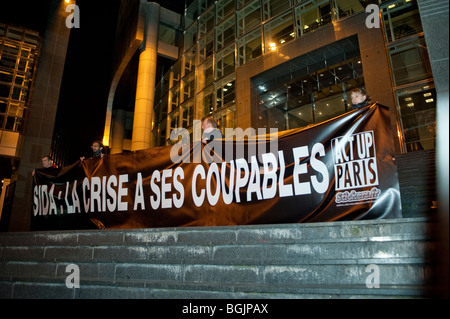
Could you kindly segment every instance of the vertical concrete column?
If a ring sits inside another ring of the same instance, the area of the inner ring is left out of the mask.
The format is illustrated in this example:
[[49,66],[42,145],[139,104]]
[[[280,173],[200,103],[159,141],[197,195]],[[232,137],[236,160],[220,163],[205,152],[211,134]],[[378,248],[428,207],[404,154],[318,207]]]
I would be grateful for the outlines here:
[[437,229],[433,231],[439,234],[440,245],[437,251],[439,251],[437,260],[439,265],[434,279],[437,284],[436,297],[441,298],[449,298],[449,274],[449,211],[449,146],[448,142],[449,130],[449,28],[449,5],[448,1],[442,0],[417,0],[418,5],[432,70],[437,97],[436,124],[437,125],[436,148],[437,186],[438,191],[439,209],[439,221]]
[[33,92],[31,99],[21,158],[17,173],[17,180],[12,211],[10,220],[9,231],[29,231],[31,226],[33,184],[32,173],[33,169],[40,166],[41,157],[49,152],[51,148],[52,138],[63,74],[70,34],[70,30],[65,23],[68,14],[65,10],[67,4],[60,0],[52,0],[49,4],[49,10],[46,28],[43,37],[43,42]]
[[152,141],[151,134],[153,115],[154,95],[155,79],[157,63],[158,35],[159,31],[160,7],[157,3],[149,2],[146,8],[146,15],[144,39],[139,59],[138,74],[136,92],[134,116],[133,126],[132,143],[131,147],[132,151],[146,149],[152,147],[151,142]]
[[113,121],[113,127],[111,141],[111,148],[110,153],[113,154],[122,153],[123,151],[123,143],[125,131],[125,112],[123,109],[119,109],[114,112]]

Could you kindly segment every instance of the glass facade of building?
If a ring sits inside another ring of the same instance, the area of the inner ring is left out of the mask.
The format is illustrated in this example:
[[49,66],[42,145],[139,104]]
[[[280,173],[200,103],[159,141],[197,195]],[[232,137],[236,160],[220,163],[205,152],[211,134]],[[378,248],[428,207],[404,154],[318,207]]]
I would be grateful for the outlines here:
[[[192,132],[194,119],[199,120],[208,116],[214,116],[224,134],[227,127],[234,128],[236,124],[236,70],[246,64],[272,52],[285,45],[321,28],[364,11],[367,5],[374,2],[379,5],[392,77],[393,93],[397,100],[398,125],[401,129],[400,140],[402,152],[431,148],[435,137],[435,102],[432,78],[416,0],[376,1],[312,0],[193,0],[185,10],[183,40],[180,49],[180,58],[160,80],[155,93],[153,136],[155,146],[170,144],[170,130],[176,127],[184,127]],[[280,130],[296,128],[323,121],[348,111],[350,101],[349,92],[353,87],[364,87],[365,83],[357,36],[333,45],[333,54],[323,54],[328,48],[320,48],[314,51],[322,57],[311,61],[311,54],[296,58],[298,67],[283,72],[283,66],[276,67],[278,72],[267,71],[252,79],[252,103],[257,103],[258,117],[265,126],[276,127]]]
[[400,144],[403,152],[434,149],[436,138],[436,94],[426,45],[417,2],[410,0],[398,0],[381,3],[381,7],[388,53],[391,65],[393,88],[396,100],[399,123],[401,129]]
[[39,55],[39,47],[40,39],[37,32],[0,24],[0,130],[16,132],[20,132],[26,111],[29,106],[31,91],[34,79],[36,63]]
[[332,45],[314,50],[308,54],[293,58],[273,69],[263,72],[252,79],[253,86],[252,97],[258,111],[258,127],[277,128],[279,131],[306,126],[324,121],[346,112],[349,110],[350,102],[349,92],[354,88],[364,86],[364,79],[357,36],[353,36],[336,42]]

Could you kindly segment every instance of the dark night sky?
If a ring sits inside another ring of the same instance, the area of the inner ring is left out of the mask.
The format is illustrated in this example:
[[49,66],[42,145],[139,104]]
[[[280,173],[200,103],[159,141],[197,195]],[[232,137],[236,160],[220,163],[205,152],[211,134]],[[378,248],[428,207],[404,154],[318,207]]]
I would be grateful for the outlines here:
[[112,74],[112,56],[114,48],[115,28],[120,1],[116,0],[103,1],[77,0],[80,12],[80,28],[72,28],[70,37],[61,89],[56,122],[56,126],[69,140],[69,161],[74,162],[81,156],[87,156],[91,154],[90,146],[93,140],[102,139],[103,133],[107,99],[110,81]]
[[[73,28],[70,35],[56,119],[55,128],[60,128],[68,139],[69,162],[75,162],[81,155],[91,155],[90,146],[93,140],[102,138],[106,111],[106,102],[112,70],[112,55],[115,36],[115,26],[119,9],[120,0],[99,1],[95,0],[76,0],[80,10],[80,29]],[[48,8],[50,0],[21,0],[17,1],[0,1],[0,22],[19,26],[38,31],[42,34],[47,23]]]
[[[75,162],[82,156],[91,154],[90,146],[93,140],[102,139],[106,112],[106,106],[110,81],[112,74],[112,58],[114,47],[116,23],[119,10],[120,0],[99,1],[95,0],[76,0],[80,10],[80,29],[72,28],[70,36],[55,126],[65,134],[68,140],[69,162]],[[0,22],[21,26],[42,32],[45,28],[49,0],[24,0],[20,1],[0,1]],[[164,7],[182,13],[185,4],[185,0],[155,0]]]
[[[95,140],[102,140],[104,131],[104,125],[109,87],[112,74],[112,59],[114,47],[116,23],[120,5],[120,0],[99,1],[87,0],[76,0],[80,10],[80,29],[72,29],[69,44],[65,70],[62,84],[56,124],[66,133],[70,140],[69,155],[69,161],[74,162],[81,156],[91,155],[90,144]],[[185,0],[155,0],[162,6],[180,13],[184,11]]]

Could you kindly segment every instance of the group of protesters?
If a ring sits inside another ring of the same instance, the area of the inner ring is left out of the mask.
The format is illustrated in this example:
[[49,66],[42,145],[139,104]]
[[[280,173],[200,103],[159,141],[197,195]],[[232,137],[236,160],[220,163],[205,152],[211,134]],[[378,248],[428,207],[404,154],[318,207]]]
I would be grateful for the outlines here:
[[[203,120],[202,127],[203,132],[202,137],[202,143],[206,144],[217,138],[223,138],[221,131],[217,128],[218,126],[216,120],[212,117],[208,117]],[[352,104],[350,110],[358,109],[368,105],[370,100],[369,96],[365,90],[361,88],[355,88],[350,93]],[[93,151],[91,158],[104,158],[106,154],[105,153],[105,147],[101,141],[96,140],[91,145],[92,153]],[[48,173],[59,171],[58,167],[54,164],[52,158],[48,155],[44,155],[41,159],[42,170],[43,169]],[[84,156],[80,157],[80,161],[84,161],[87,157]],[[32,175],[35,176],[35,170],[33,170]]]

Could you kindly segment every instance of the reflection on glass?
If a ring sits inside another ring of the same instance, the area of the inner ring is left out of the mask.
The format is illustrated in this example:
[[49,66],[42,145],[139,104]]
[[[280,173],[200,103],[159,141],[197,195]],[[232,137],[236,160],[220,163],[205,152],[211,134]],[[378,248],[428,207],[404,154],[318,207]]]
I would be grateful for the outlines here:
[[242,65],[256,58],[257,57],[262,55],[261,36],[261,30],[258,28],[251,32],[238,39],[238,66]]
[[217,80],[218,79],[233,72],[235,68],[235,54],[234,45],[231,45],[225,49],[220,52],[216,54],[216,60],[215,58],[216,64],[215,70],[216,72],[215,76]]
[[[357,57],[353,59],[343,61],[327,67],[333,58],[326,61],[316,61],[314,65],[307,66],[303,65],[304,69],[291,69],[289,74],[282,74],[274,70],[267,77],[264,75],[258,78],[258,83],[254,82],[255,88],[253,92],[259,114],[260,126],[273,127],[283,130],[301,127],[325,121],[344,113],[348,110],[348,92],[355,87],[364,87],[364,81],[360,59]],[[318,70],[314,71],[315,66]]]
[[250,3],[240,10],[239,9],[237,17],[238,31],[238,36],[242,35],[250,31],[257,26],[261,24],[260,5],[259,0],[255,0]]
[[236,118],[235,120],[236,112],[236,105],[232,105],[216,113],[215,117],[217,121],[219,130],[221,130],[222,134],[226,137],[231,137],[225,135],[228,134],[233,134],[229,131],[225,129],[227,128],[234,129],[236,125]]
[[287,13],[272,20],[264,25],[264,38],[265,36],[264,44],[265,52],[267,53],[276,50],[278,46],[283,44],[294,39],[294,31],[293,26],[292,15],[289,11]]
[[181,88],[182,92],[181,96],[182,102],[186,101],[194,96],[195,84],[195,74],[191,72],[188,76],[182,79],[182,83]]
[[36,63],[39,53],[39,45],[40,39],[38,34],[27,30],[5,25],[0,25],[0,130],[7,130],[19,132],[22,126],[22,120],[29,103]]
[[263,20],[265,21],[282,13],[290,8],[290,0],[264,0],[262,1],[263,13]]
[[172,112],[169,116],[169,120],[168,118],[169,124],[169,136],[171,131],[179,127],[179,113],[177,110],[176,112]]
[[436,132],[436,92],[432,83],[421,85],[397,91],[396,94],[400,110],[401,124],[407,151],[427,150],[435,148]]
[[201,64],[205,60],[212,56],[214,51],[214,32],[211,32],[206,36],[198,41],[199,45],[198,52],[198,64]]
[[202,104],[200,104],[200,108],[202,111],[202,117],[208,116],[209,115],[213,112],[214,112],[215,101],[214,92],[214,86],[210,86],[198,94],[197,100]]
[[191,50],[190,50],[183,55],[182,60],[182,77],[184,77],[195,69],[195,65],[196,51],[197,47],[194,45]]
[[206,61],[200,66],[198,68],[198,89],[200,92],[204,88],[208,86],[212,83],[214,79],[213,66],[213,59],[211,58]]
[[342,19],[346,17],[350,16],[354,14],[365,10],[366,5],[359,1],[337,0],[333,0],[334,4],[335,15],[337,19]]
[[386,39],[389,42],[395,41],[409,36],[423,32],[420,15],[416,1],[408,1],[400,0],[398,1],[392,2],[382,5],[382,13],[385,27]]
[[429,63],[427,48],[423,37],[418,37],[396,45],[391,45],[389,48],[389,55],[390,55],[392,71],[395,84],[397,86],[433,77],[432,76],[431,67]]
[[197,38],[197,24],[195,23],[189,27],[184,33],[184,51],[186,51],[190,48],[195,44],[196,44]]
[[216,51],[218,51],[230,44],[234,42],[235,38],[235,17],[233,16],[228,19],[228,20],[221,24],[216,27]]
[[299,36],[314,30],[327,24],[331,23],[331,11],[330,2],[327,0],[310,0],[308,1],[302,1],[300,5],[295,8],[296,24],[297,33]]
[[169,112],[176,109],[178,106],[180,102],[180,93],[179,84],[169,91]]
[[226,77],[216,83],[216,105],[217,109],[219,109],[228,105],[228,104],[235,103],[235,75],[233,74],[232,76]]
[[212,6],[212,8],[200,16],[199,20],[199,38],[203,37],[205,35],[212,30],[213,30],[215,23],[214,9]]
[[216,9],[217,13],[216,14],[217,24],[219,25],[227,16],[231,15],[234,11],[234,0],[219,0],[216,5]]
[[341,114],[345,113],[346,108],[342,94],[338,94],[330,97],[330,98],[320,100],[315,103],[314,111],[315,119],[315,123],[319,123],[324,121],[335,117]]
[[195,0],[186,8],[185,13],[185,23],[186,27],[190,26],[192,23],[196,21],[198,16],[199,16],[199,7],[198,0]]
[[181,107],[182,121],[182,127],[185,128],[189,127],[193,122],[194,108],[194,103],[191,99],[191,101],[189,101]]

